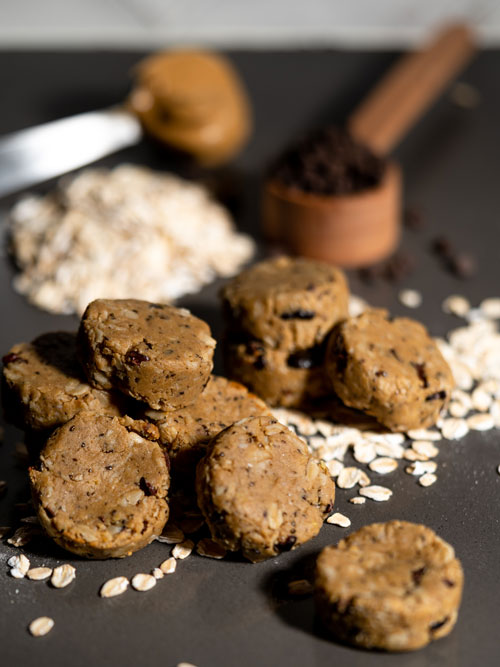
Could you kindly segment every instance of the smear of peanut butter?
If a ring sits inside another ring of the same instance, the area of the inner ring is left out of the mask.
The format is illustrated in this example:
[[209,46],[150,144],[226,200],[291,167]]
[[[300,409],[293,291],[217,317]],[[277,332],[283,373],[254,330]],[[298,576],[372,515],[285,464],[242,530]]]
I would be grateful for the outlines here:
[[213,52],[193,50],[180,50],[156,54],[139,63],[136,73],[136,83],[128,103],[139,117],[146,131],[157,139],[174,148],[190,154],[202,165],[215,165],[227,161],[240,149],[249,136],[251,125],[251,112],[247,95],[237,73],[227,59]]

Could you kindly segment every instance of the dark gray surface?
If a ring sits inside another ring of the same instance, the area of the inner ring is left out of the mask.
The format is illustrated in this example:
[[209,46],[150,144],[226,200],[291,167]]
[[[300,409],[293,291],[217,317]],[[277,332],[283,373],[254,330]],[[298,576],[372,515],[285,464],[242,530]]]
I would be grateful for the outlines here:
[[[235,559],[219,562],[194,556],[178,564],[178,571],[147,593],[131,591],[113,600],[100,600],[97,589],[111,576],[148,572],[169,555],[170,547],[156,543],[123,561],[91,562],[76,559],[41,540],[24,548],[33,565],[69,562],[77,567],[77,580],[65,590],[53,590],[47,583],[14,580],[8,574],[6,559],[19,551],[0,543],[0,631],[2,664],[96,666],[106,665],[170,667],[184,660],[201,667],[242,666],[380,665],[390,663],[408,667],[428,665],[495,665],[499,664],[500,534],[498,517],[500,445],[498,431],[471,434],[458,443],[442,443],[438,461],[439,482],[425,490],[401,469],[381,480],[395,491],[390,502],[354,506],[346,502],[355,492],[339,491],[336,509],[350,516],[353,530],[373,521],[401,518],[426,523],[454,545],[465,569],[466,582],[462,609],[454,633],[414,654],[392,656],[353,650],[328,641],[315,621],[311,600],[287,601],[281,594],[284,579],[308,571],[318,550],[349,532],[333,526],[325,526],[318,537],[300,549],[257,566]],[[425,303],[414,314],[439,336],[459,322],[441,312],[440,301],[450,293],[464,293],[473,303],[499,292],[499,185],[500,51],[481,54],[462,78],[478,88],[482,103],[474,110],[457,109],[445,96],[409,136],[397,153],[405,172],[407,201],[422,208],[427,226],[421,233],[405,232],[403,243],[418,259],[417,271],[402,284],[420,289]],[[217,176],[241,184],[237,216],[242,227],[257,233],[258,184],[265,163],[297,133],[326,120],[340,120],[394,58],[394,54],[335,52],[243,53],[234,54],[255,101],[256,130],[250,145],[231,169]],[[0,55],[0,88],[2,92],[0,134],[64,115],[115,103],[126,94],[128,70],[140,55],[97,53],[68,54],[4,53]],[[49,330],[76,328],[76,318],[51,316],[31,307],[11,289],[12,270],[6,258],[0,264],[2,318],[0,352],[5,353],[13,343]],[[14,504],[28,498],[24,471],[16,465],[13,451],[22,434],[9,426],[0,453],[0,478],[9,480],[8,494],[0,501],[0,526],[14,523]],[[480,268],[477,277],[464,283],[444,272],[428,252],[429,241],[442,232],[476,255]],[[352,290],[397,314],[409,312],[396,302],[397,287],[383,283],[369,288],[350,275]],[[216,335],[220,332],[220,315],[213,286],[184,302],[211,323]],[[152,147],[143,145],[106,160],[113,165],[125,159],[158,167],[171,164]],[[54,617],[56,626],[46,638],[32,639],[25,628],[39,614]],[[15,198],[2,202],[2,214]]]

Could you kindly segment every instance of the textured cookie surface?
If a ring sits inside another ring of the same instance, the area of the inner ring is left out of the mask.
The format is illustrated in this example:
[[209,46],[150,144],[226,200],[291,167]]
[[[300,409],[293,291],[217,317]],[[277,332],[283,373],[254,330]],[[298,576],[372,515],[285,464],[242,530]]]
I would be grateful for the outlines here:
[[452,547],[427,527],[402,521],[393,521],[365,526],[334,546],[326,547],[318,557],[315,586],[318,611],[334,636],[342,641],[362,647],[396,651],[414,650],[426,645],[430,641],[447,635],[455,625],[463,586],[463,572]]
[[281,257],[260,262],[233,279],[221,292],[230,329],[245,330],[249,336],[258,339],[270,347],[291,351],[308,348],[320,343],[332,327],[348,314],[348,290],[344,273],[331,265],[300,258]]
[[240,384],[219,376],[212,375],[206,387],[194,403],[187,407],[173,412],[147,410],[144,416],[158,426],[160,443],[168,450],[174,477],[177,475],[186,476],[193,480],[197,462],[205,452],[208,442],[221,431],[236,422],[248,417],[271,414],[266,404]]
[[447,403],[454,384],[451,370],[423,325],[408,318],[388,319],[386,313],[380,310],[372,310],[340,323],[331,334],[326,355],[326,367],[336,393],[345,404],[364,411],[392,430],[400,431],[429,426],[435,423],[441,410]]
[[255,563],[296,547],[315,536],[319,531],[325,518],[332,510],[335,493],[335,485],[324,465],[310,456],[307,447],[294,433],[271,417],[255,417],[240,421],[223,431],[214,439],[208,452],[198,465],[197,472],[198,503],[206,519],[214,539],[228,549],[234,551],[241,550],[244,556]]
[[39,336],[31,343],[22,343],[15,345],[3,359],[4,366],[3,371],[5,393],[4,397],[6,418],[23,428],[28,427],[36,431],[51,429],[66,422],[81,410],[86,410],[119,415],[123,402],[119,395],[90,387],[76,359],[76,334],[65,332],[55,332]]
[[91,302],[83,315],[78,335],[79,351],[89,379],[96,386],[106,389],[114,386],[134,398],[141,401],[158,410],[176,410],[193,403],[208,382],[213,364],[212,360],[215,342],[206,323],[190,314],[188,310],[137,300],[102,300]]
[[169,485],[169,471],[166,457],[161,447],[148,438],[157,438],[158,432],[154,426],[146,422],[82,412],[53,433],[42,452],[39,465],[29,470],[33,498],[42,527],[60,546],[74,553],[91,558],[124,557],[147,545],[156,535],[160,534],[168,517],[167,493]]
[[270,348],[255,340],[249,340],[245,342],[233,343],[226,341],[224,347],[225,370],[228,375],[246,386],[270,405],[298,408],[303,408],[311,401],[331,394],[331,384],[323,366],[324,351],[322,346],[290,353],[282,350]]

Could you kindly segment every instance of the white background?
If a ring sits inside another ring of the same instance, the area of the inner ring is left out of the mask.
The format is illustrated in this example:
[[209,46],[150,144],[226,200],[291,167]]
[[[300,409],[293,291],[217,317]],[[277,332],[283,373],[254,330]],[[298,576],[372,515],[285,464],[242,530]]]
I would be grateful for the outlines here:
[[201,0],[0,0],[0,48],[96,48],[157,48],[165,45],[185,43],[254,48],[312,46],[403,46],[417,42],[430,28],[450,19],[466,19],[476,27],[482,44],[500,46],[500,0]]

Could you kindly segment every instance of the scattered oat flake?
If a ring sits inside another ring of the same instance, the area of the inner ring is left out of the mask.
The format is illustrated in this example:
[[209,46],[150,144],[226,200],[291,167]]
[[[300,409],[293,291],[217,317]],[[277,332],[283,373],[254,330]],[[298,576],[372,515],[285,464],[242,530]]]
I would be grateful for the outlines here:
[[225,557],[226,553],[226,549],[209,538],[202,538],[197,544],[196,550],[199,555],[206,557],[217,559],[221,559]]
[[162,572],[160,568],[156,567],[154,569],[153,567],[152,573],[151,573],[154,578],[158,580],[163,578],[164,577],[164,573]]
[[127,590],[129,585],[129,581],[126,577],[122,576],[118,576],[107,581],[103,584],[101,588],[99,593],[101,597],[106,598],[114,597],[118,595],[122,594]]
[[500,476],[500,465],[498,465],[497,468],[497,472]]
[[47,579],[52,575],[52,568],[46,567],[38,567],[34,568],[30,568],[26,574],[27,578],[34,581],[39,581]]
[[288,593],[293,596],[304,596],[312,594],[313,590],[313,585],[308,580],[304,579],[300,579],[298,580],[290,581],[288,584]]
[[433,484],[437,481],[437,477],[435,474],[431,473],[426,473],[419,477],[418,482],[421,486],[426,487],[427,487]]
[[489,414],[476,414],[467,418],[467,426],[472,430],[481,431],[485,431],[490,429],[495,426],[495,422],[493,417]]
[[422,303],[422,296],[420,292],[416,290],[412,289],[406,289],[400,291],[398,295],[399,302],[405,306],[409,308],[418,308]]
[[407,432],[408,437],[413,440],[424,440],[437,441],[442,439],[441,434],[437,431],[432,430],[428,429],[412,429]]
[[360,463],[368,463],[373,460],[376,456],[376,451],[374,443],[367,441],[360,441],[362,442],[355,443],[353,449],[353,455],[356,461]]
[[470,409],[463,403],[458,401],[452,401],[448,407],[448,411],[451,416],[457,418],[461,418],[466,416]]
[[153,575],[149,574],[141,573],[137,573],[131,580],[131,584],[134,589],[141,592],[145,592],[150,590],[156,585],[157,581]]
[[412,442],[412,449],[418,453],[424,455],[429,458],[435,458],[439,453],[439,449],[430,441],[420,440]]
[[449,418],[444,420],[441,429],[441,433],[444,438],[448,440],[455,440],[460,439],[468,433],[469,429],[468,423],[464,419],[456,418]]
[[471,394],[472,406],[474,409],[480,412],[484,412],[488,410],[491,405],[493,400],[491,395],[480,387],[476,387]]
[[175,559],[180,560],[187,558],[192,552],[194,545],[193,541],[188,539],[174,546],[172,551],[172,555]]
[[14,556],[10,558],[7,563],[10,568],[10,575],[15,578],[20,579],[25,577],[30,567],[30,561],[23,553],[18,556]]
[[479,308],[482,313],[489,319],[500,319],[500,297],[493,297],[485,299],[480,303]]
[[75,579],[76,575],[76,570],[72,565],[68,564],[64,564],[55,568],[54,569],[51,578],[51,583],[53,587],[58,589],[63,588],[67,586]]
[[160,566],[161,571],[165,574],[171,574],[175,572],[177,563],[175,558],[171,557],[161,563]]
[[360,496],[356,496],[349,499],[349,501],[350,503],[358,505],[365,504],[366,500],[366,498]]
[[30,623],[29,628],[29,632],[35,637],[39,637],[43,636],[47,634],[51,631],[54,626],[54,620],[49,617],[44,616],[35,619]]
[[369,463],[369,469],[379,474],[387,474],[394,471],[398,467],[398,463],[395,459],[388,457],[381,457],[376,459]]
[[168,544],[176,544],[180,543],[185,539],[185,535],[181,529],[174,525],[167,525],[163,530],[161,535],[156,537],[157,541]]
[[23,547],[31,541],[35,536],[40,535],[40,529],[36,527],[30,525],[26,525],[18,528],[15,532],[13,536],[7,540],[7,543],[17,548]]
[[434,461],[416,461],[405,468],[405,472],[409,474],[419,476],[423,475],[427,473],[434,473],[437,468],[437,463]]
[[349,297],[348,307],[349,317],[356,317],[362,313],[368,308],[368,304],[365,300],[360,297],[356,295],[351,294]]
[[176,667],[197,667],[194,664],[185,662],[180,662],[182,663],[178,663]]
[[459,317],[464,317],[468,313],[471,308],[470,302],[464,297],[460,295],[452,295],[443,300],[442,307],[444,312],[453,314]]
[[332,477],[337,477],[343,469],[344,467],[343,463],[335,459],[331,459],[333,460],[326,462],[326,466],[329,472]]
[[361,470],[355,467],[345,467],[338,476],[337,481],[337,485],[339,488],[348,489],[353,488],[359,482]]
[[351,523],[350,519],[346,516],[342,514],[337,512],[328,517],[326,521],[327,523],[335,525],[342,527],[350,527]]
[[386,487],[376,485],[373,485],[360,489],[360,495],[368,498],[375,501],[387,501],[393,494],[392,490]]
[[425,461],[429,458],[424,454],[420,453],[416,451],[410,447],[405,450],[403,456],[404,459],[410,461],[414,462],[415,461]]

